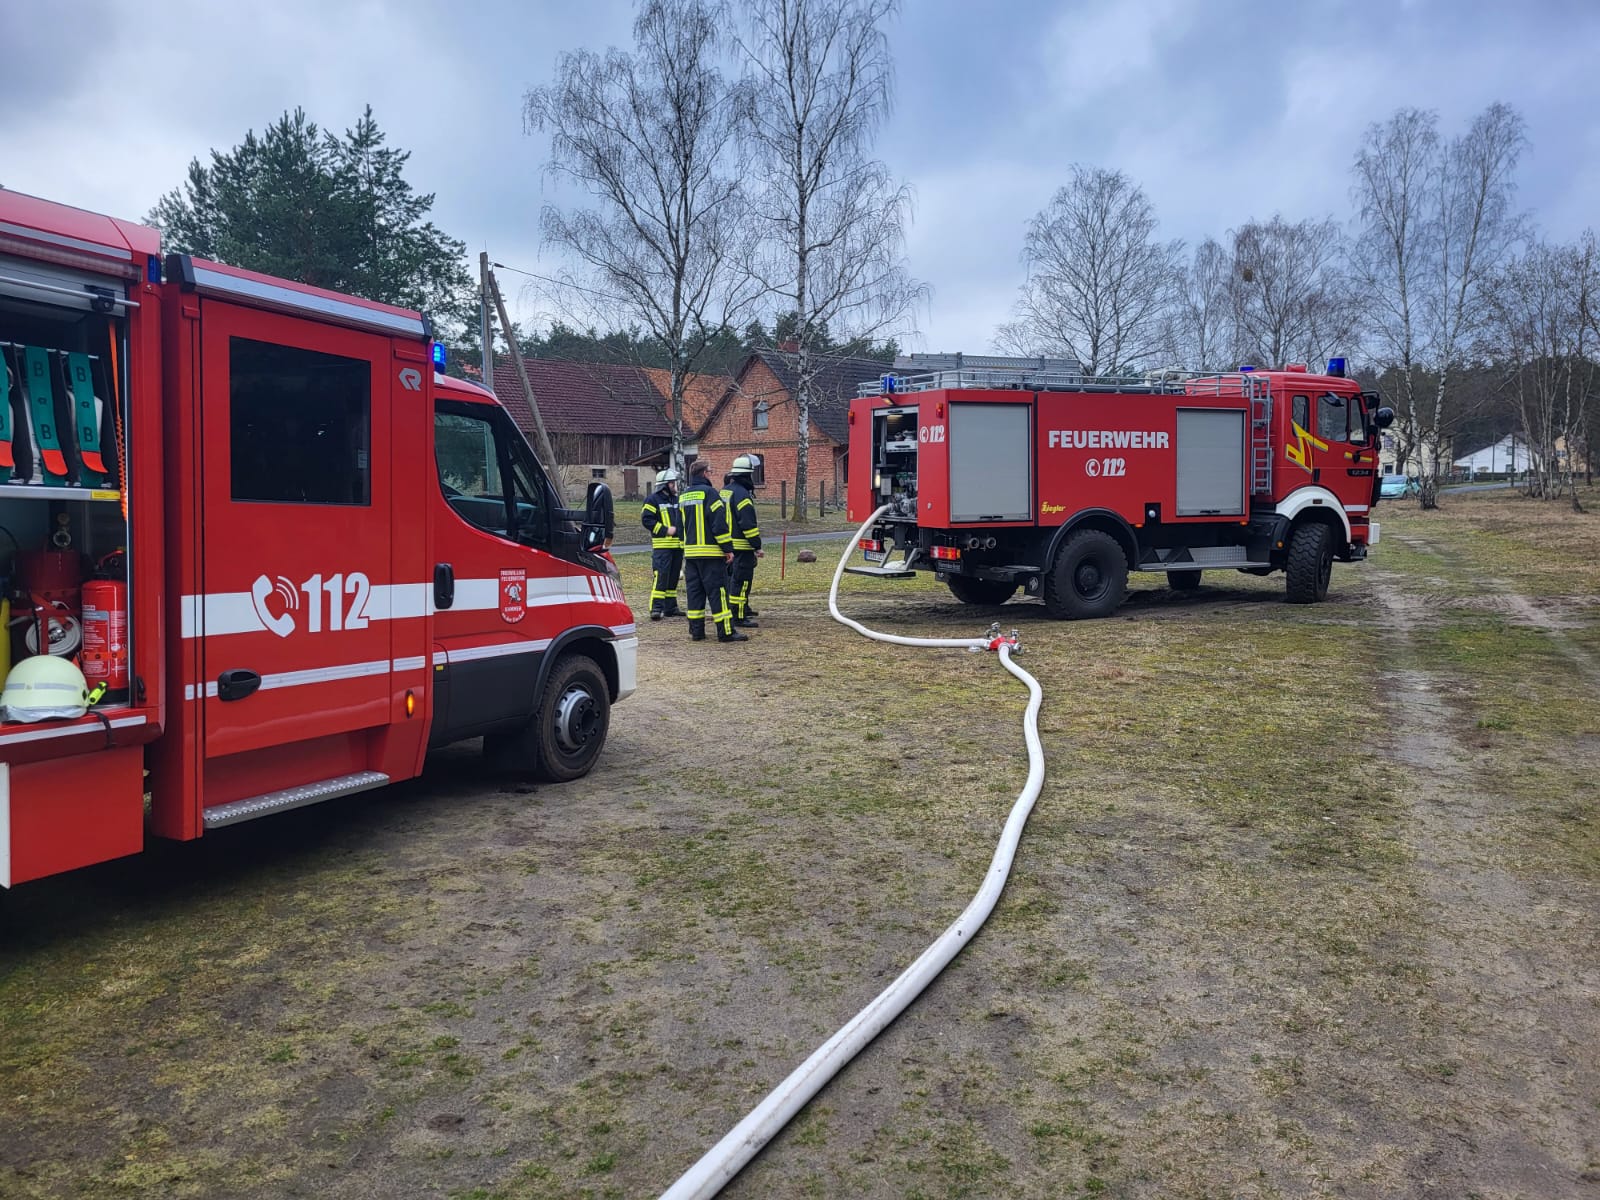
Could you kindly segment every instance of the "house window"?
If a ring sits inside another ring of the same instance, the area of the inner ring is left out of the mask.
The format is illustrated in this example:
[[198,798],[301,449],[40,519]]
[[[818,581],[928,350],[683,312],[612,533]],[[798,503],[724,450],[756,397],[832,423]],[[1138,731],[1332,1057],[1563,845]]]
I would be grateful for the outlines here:
[[753,412],[753,428],[759,430],[766,430],[769,424],[768,405],[765,400],[758,400],[755,404]]
[[763,487],[765,483],[764,470],[764,460],[762,456],[753,454],[750,456],[754,461],[754,469],[751,473],[753,486],[757,488]]
[[606,469],[602,467],[593,467],[591,470],[591,478],[602,480],[606,477]]

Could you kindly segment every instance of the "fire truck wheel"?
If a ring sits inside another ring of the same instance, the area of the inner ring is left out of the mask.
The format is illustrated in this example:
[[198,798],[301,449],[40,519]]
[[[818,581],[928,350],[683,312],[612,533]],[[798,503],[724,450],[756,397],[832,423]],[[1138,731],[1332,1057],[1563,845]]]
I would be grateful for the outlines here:
[[1006,602],[1015,594],[1018,585],[1013,582],[977,579],[961,576],[952,576],[947,581],[950,591],[957,600],[967,605],[998,605]]
[[1082,619],[1108,616],[1120,606],[1126,592],[1128,565],[1122,548],[1114,537],[1100,530],[1084,529],[1071,535],[1059,551],[1045,582],[1045,604],[1051,615],[1060,619]]
[[1333,532],[1328,526],[1319,522],[1308,522],[1296,528],[1291,537],[1286,568],[1288,602],[1302,604],[1320,602],[1326,597],[1331,575],[1333,556]]
[[1196,589],[1201,585],[1202,577],[1202,572],[1198,570],[1186,570],[1184,571],[1167,571],[1167,580],[1170,588],[1175,591],[1187,591]]
[[533,719],[520,730],[486,739],[485,750],[493,767],[530,773],[547,782],[570,782],[588,773],[599,756],[609,729],[610,699],[606,678],[596,663],[586,656],[574,654],[563,657],[552,669]]

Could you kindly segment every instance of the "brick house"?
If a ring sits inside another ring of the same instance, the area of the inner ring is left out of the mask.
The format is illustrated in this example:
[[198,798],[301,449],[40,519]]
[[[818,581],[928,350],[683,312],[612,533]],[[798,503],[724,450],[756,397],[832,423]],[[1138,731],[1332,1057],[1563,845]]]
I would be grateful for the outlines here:
[[[707,420],[698,440],[698,454],[711,462],[713,478],[719,478],[737,454],[753,452],[762,456],[763,470],[758,486],[767,494],[762,498],[773,501],[785,481],[789,496],[794,496],[798,455],[797,373],[793,355],[776,349],[751,352]],[[825,356],[813,382],[810,409],[809,497],[814,503],[819,482],[825,485],[830,504],[843,497],[847,480],[848,407],[861,383],[877,380],[891,368],[875,358]]]
[[[697,447],[699,435],[722,398],[733,384],[733,380],[726,375],[712,374],[693,374],[685,379],[683,401],[683,418],[686,452],[692,456]],[[660,395],[662,411],[670,423],[670,399],[671,375],[669,370],[662,368],[645,368],[644,372]],[[665,466],[665,456],[659,456],[658,466]]]
[[[661,395],[646,370],[637,367],[530,358],[524,362],[551,442],[569,488],[581,493],[591,479],[603,479],[620,498],[636,498],[648,491],[654,472],[640,469],[640,461],[670,445],[671,435]],[[495,362],[495,392],[533,446],[537,446],[534,424],[514,363],[508,360]]]

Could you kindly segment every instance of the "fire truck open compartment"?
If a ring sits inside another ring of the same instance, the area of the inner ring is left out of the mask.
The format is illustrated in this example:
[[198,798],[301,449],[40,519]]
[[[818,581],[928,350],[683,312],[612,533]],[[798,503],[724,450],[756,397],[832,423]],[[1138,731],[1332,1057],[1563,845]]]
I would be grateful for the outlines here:
[[[119,409],[128,392],[121,368],[127,357],[124,289],[114,281],[69,270],[0,256],[0,401],[5,410],[0,434],[10,451],[10,467],[0,466],[0,571],[11,599],[9,663],[44,650],[76,658],[82,651],[81,586],[103,567],[122,576],[130,539],[121,504],[122,440],[127,414]],[[123,687],[100,707],[113,707],[128,698]],[[120,617],[131,638],[128,612]]]
[[[0,721],[0,882],[7,886],[138,851],[143,845],[142,753],[137,745],[118,744],[148,720],[129,711],[142,702],[131,685],[134,640],[128,575],[134,555],[123,499],[129,385],[128,281],[71,267],[0,254],[0,576],[8,603],[0,675],[29,656],[47,652],[79,662],[87,674],[107,678],[108,689],[90,713],[74,720]],[[84,593],[85,584],[116,579],[122,599],[114,616]],[[101,652],[114,641],[120,668],[115,681]]]

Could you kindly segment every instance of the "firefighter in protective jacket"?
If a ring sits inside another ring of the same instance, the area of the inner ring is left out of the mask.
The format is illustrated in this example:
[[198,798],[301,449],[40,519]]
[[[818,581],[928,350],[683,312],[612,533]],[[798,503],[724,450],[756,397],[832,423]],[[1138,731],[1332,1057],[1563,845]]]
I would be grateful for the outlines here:
[[657,487],[646,500],[641,511],[641,522],[651,538],[652,552],[652,583],[650,605],[650,619],[655,622],[665,616],[682,616],[677,604],[677,589],[684,558],[682,531],[677,495],[680,475],[678,471],[668,466],[656,476]]
[[728,510],[734,557],[730,570],[729,597],[735,627],[757,628],[749,601],[757,559],[762,556],[762,545],[753,493],[754,475],[758,461],[755,455],[745,454],[735,458],[721,494]]
[[690,481],[679,498],[687,595],[687,612],[692,640],[705,640],[705,618],[709,611],[720,642],[748,641],[747,635],[732,630],[732,613],[728,605],[726,567],[733,557],[726,507],[718,490],[709,478],[705,463],[696,463],[692,468]]

